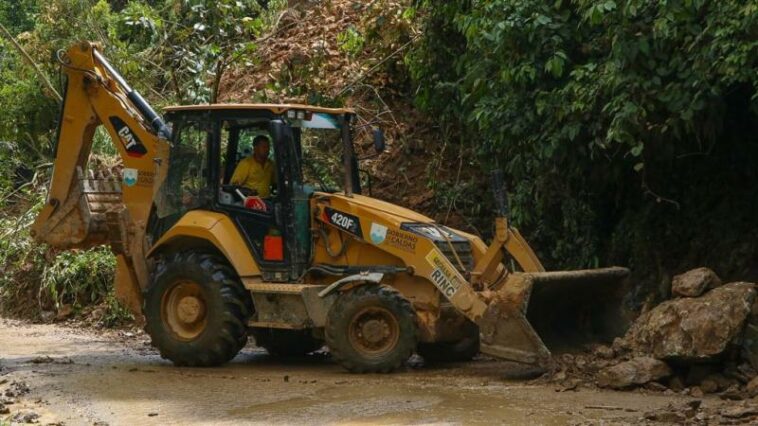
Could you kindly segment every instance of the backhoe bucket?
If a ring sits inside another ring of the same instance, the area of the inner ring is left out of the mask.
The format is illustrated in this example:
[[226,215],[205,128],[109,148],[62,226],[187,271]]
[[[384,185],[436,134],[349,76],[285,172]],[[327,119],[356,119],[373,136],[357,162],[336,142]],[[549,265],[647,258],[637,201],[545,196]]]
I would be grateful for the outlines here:
[[546,369],[551,365],[551,352],[563,352],[575,350],[592,343],[607,343],[624,333],[629,323],[621,304],[629,271],[625,268],[614,267],[589,270],[512,274],[490,303],[480,322],[481,350],[485,354]]

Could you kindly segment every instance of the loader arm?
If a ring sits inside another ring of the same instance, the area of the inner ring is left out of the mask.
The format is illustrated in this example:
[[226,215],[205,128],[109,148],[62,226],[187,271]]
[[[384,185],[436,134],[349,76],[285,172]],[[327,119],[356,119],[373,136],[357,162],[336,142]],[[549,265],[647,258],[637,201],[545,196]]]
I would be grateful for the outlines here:
[[[109,244],[117,259],[116,294],[133,312],[140,313],[142,289],[147,285],[148,275],[145,259],[144,234],[154,194],[164,176],[168,158],[168,138],[170,132],[160,119],[139,94],[131,89],[100,53],[96,44],[83,41],[58,56],[67,79],[56,144],[52,175],[47,200],[32,227],[31,233],[35,239],[60,249],[84,249],[99,245]],[[104,126],[119,155],[123,168],[120,176],[103,176],[86,173],[96,128]]]

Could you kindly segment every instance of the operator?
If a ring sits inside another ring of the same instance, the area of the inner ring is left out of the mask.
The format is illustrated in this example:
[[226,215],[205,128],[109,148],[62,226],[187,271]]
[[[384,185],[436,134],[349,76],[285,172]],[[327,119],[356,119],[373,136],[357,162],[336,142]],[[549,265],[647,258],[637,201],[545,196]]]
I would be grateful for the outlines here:
[[266,198],[270,196],[272,184],[275,184],[276,169],[273,161],[269,159],[270,147],[270,143],[268,137],[263,135],[257,135],[253,141],[253,152],[251,156],[242,159],[238,164],[231,179],[230,184],[242,186],[252,191],[256,195],[262,198]]

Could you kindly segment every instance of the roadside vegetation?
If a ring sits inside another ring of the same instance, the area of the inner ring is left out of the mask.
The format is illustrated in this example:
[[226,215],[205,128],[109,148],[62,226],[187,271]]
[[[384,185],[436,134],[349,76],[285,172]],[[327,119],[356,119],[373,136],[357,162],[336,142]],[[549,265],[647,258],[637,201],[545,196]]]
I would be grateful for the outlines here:
[[[488,237],[491,233],[492,205],[487,172],[494,168],[504,168],[512,218],[551,270],[617,264],[632,267],[638,287],[630,302],[666,298],[671,275],[707,264],[727,279],[758,279],[758,194],[757,190],[758,115],[758,5],[754,2],[693,0],[664,2],[595,0],[556,1],[516,0],[431,2],[424,0],[327,0],[288,10],[286,0],[16,0],[0,3],[0,23],[23,46],[60,93],[63,85],[53,53],[82,38],[97,41],[126,78],[156,106],[209,102],[297,102],[351,106],[359,112],[358,140],[369,153],[371,126],[385,128],[389,151],[361,164],[372,176],[373,195],[416,209],[448,224]],[[111,293],[114,260],[106,248],[60,254],[30,240],[27,230],[44,199],[59,108],[55,97],[4,36],[0,39],[0,166],[6,171],[0,177],[0,313],[44,319],[93,311],[101,324],[116,324],[129,319]],[[97,134],[94,155],[107,159],[115,155],[105,134]]]

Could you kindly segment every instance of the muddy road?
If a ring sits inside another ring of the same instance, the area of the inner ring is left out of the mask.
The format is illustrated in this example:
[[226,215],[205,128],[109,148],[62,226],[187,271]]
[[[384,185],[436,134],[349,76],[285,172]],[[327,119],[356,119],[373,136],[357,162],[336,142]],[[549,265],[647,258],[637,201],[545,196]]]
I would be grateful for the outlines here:
[[[40,424],[90,425],[95,424],[348,424],[529,424],[638,423],[646,411],[686,401],[685,396],[582,389],[557,393],[556,386],[506,379],[503,373],[514,367],[507,363],[484,359],[442,367],[420,367],[390,375],[350,375],[323,354],[296,361],[276,360],[251,344],[226,366],[207,369],[176,368],[159,357],[141,333],[87,330],[57,325],[38,325],[0,319],[0,393],[10,389],[10,414],[0,415],[0,421],[28,411],[38,414]],[[719,405],[720,400],[705,398],[703,405]]]

